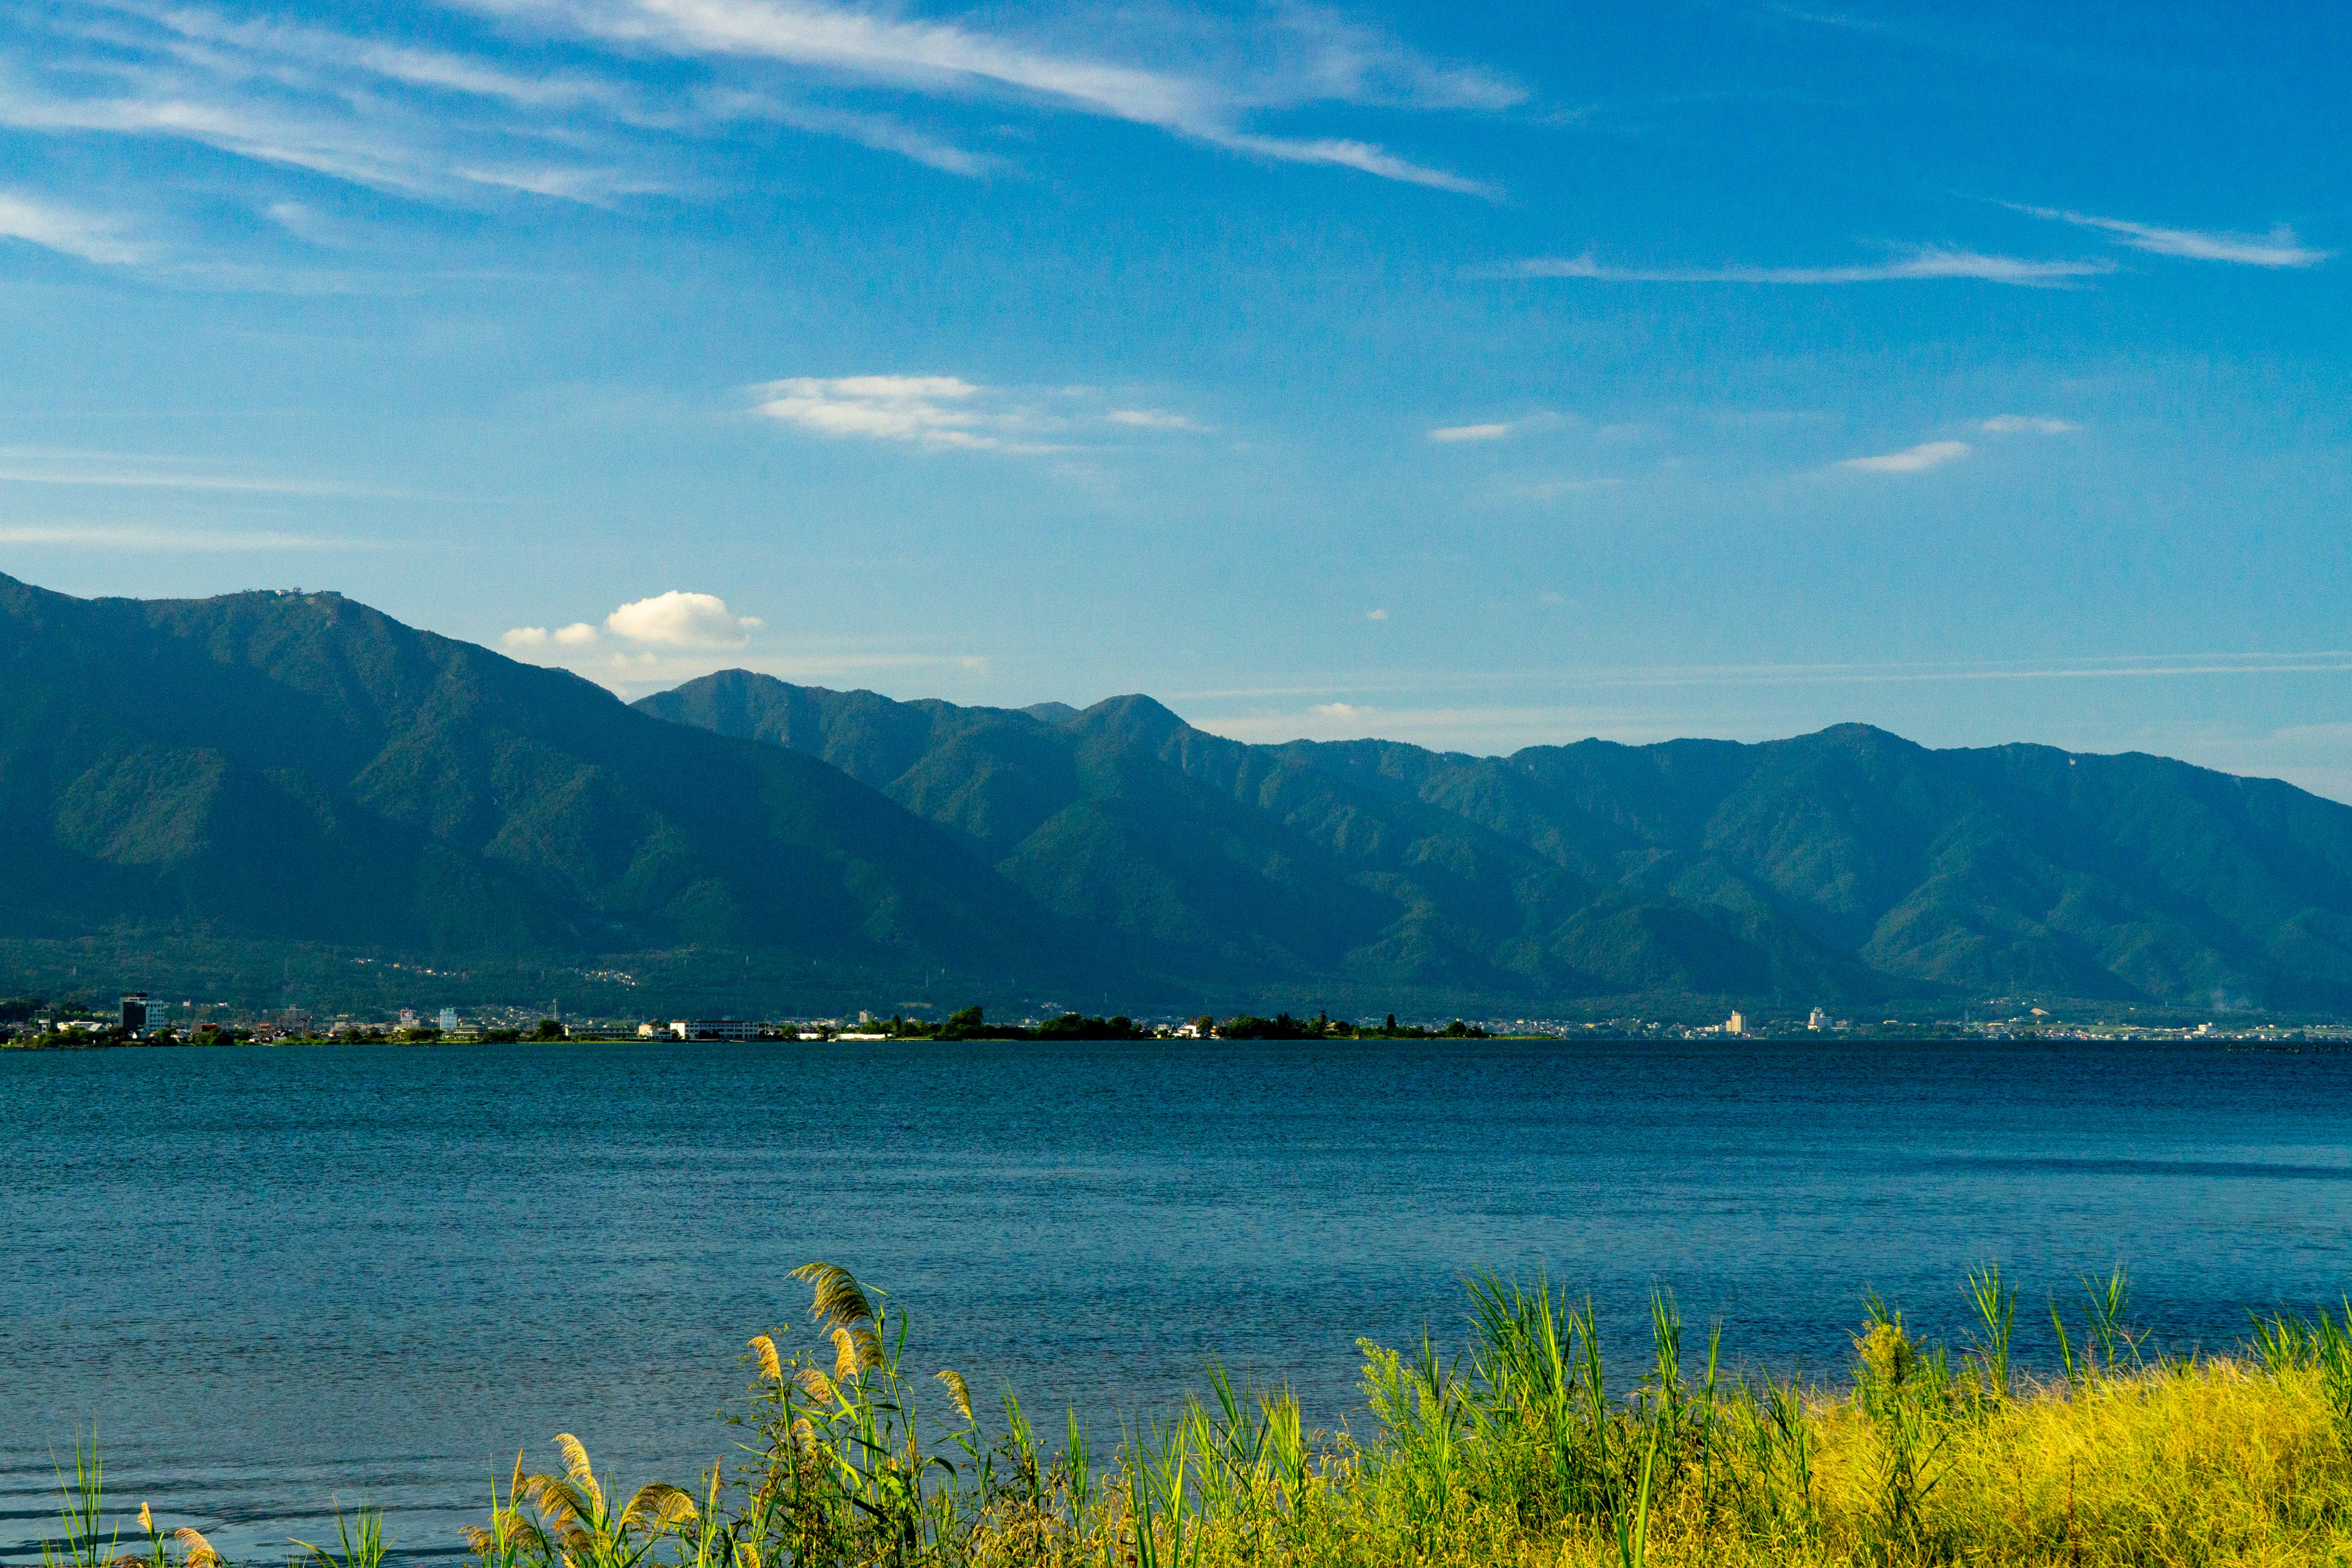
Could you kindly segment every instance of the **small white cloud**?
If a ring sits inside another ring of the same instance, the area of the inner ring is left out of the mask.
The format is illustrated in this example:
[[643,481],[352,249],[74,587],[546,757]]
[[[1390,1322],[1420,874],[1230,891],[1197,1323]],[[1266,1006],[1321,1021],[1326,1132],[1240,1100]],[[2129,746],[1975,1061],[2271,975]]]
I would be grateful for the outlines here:
[[1910,473],[1923,471],[1945,465],[1969,456],[1973,449],[1969,443],[1956,441],[1938,441],[1922,444],[1898,452],[1847,459],[1836,465],[1843,468],[1859,471],[1883,473]]
[[1367,612],[1366,616],[1367,620],[1372,622],[1387,622],[1391,617],[1390,611],[1385,607],[1376,607]]
[[[759,618],[735,616],[719,596],[672,591],[619,606],[600,626],[582,621],[555,628],[520,626],[505,632],[500,639],[503,646],[520,655],[560,648],[574,654],[604,647],[607,637],[643,649],[708,650],[740,648],[748,640],[748,633],[762,625]],[[611,656],[615,659],[651,658],[652,653],[631,654],[616,648]]]
[[832,378],[788,378],[754,389],[764,397],[756,409],[761,415],[828,437],[894,440],[941,447],[990,448],[1001,443],[980,428],[986,421],[974,403],[983,389],[955,376],[892,374]]
[[1559,416],[1547,411],[1507,422],[1483,423],[1433,428],[1428,432],[1429,439],[1441,443],[1481,442],[1506,439],[1535,430],[1552,426],[1561,423]]
[[[749,632],[761,624],[759,618],[735,616],[717,595],[673,591],[621,606],[605,618],[604,631],[636,644],[676,648],[723,648],[742,647]],[[554,635],[559,642],[570,640],[570,633],[593,629],[574,626]]]
[[53,205],[19,195],[0,190],[0,238],[16,238],[58,253],[105,265],[132,265],[146,258],[146,249],[123,238],[116,223]]
[[967,673],[980,675],[986,675],[991,666],[986,657],[967,655],[959,657],[958,662],[959,668]]
[[1205,428],[1189,416],[1163,410],[1114,410],[1106,416],[1111,424],[1138,428],[1200,433]]
[[2058,435],[2076,431],[2081,427],[2074,423],[2054,418],[2004,415],[1984,419],[1979,423],[1978,428],[1987,434],[1999,435],[2030,434]]
[[2275,225],[2266,235],[2169,228],[2062,209],[2011,205],[2014,211],[2111,234],[2131,248],[2166,257],[2273,268],[2308,268],[2326,259],[2334,253],[2304,246],[2293,229],[2284,224]]
[[981,385],[952,375],[875,374],[835,378],[790,378],[753,387],[756,413],[827,437],[898,442],[932,449],[980,450],[1027,454],[1066,451],[1069,447],[1040,439],[1068,428],[1069,417],[1022,405],[1003,388]]
[[1318,718],[1331,721],[1352,721],[1369,716],[1374,710],[1369,708],[1336,701],[1329,703],[1311,706],[1307,712]]
[[1827,267],[1773,267],[1737,264],[1713,268],[1625,268],[1600,264],[1589,254],[1575,258],[1539,258],[1479,270],[1485,276],[1534,279],[1578,279],[1609,282],[1722,283],[1815,286],[1913,280],[1970,279],[2014,286],[2053,287],[2115,271],[2113,262],[2024,258],[1937,247],[1915,248],[1881,262]]

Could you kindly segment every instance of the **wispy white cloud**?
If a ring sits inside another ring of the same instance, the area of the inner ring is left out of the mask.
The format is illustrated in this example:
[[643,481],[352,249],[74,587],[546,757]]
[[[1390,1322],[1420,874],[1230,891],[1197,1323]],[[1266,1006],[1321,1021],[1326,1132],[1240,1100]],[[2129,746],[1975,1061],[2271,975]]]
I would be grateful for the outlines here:
[[32,524],[0,524],[0,544],[61,547],[109,551],[237,553],[282,551],[362,550],[380,548],[377,542],[272,531],[192,529],[163,526],[100,524],[36,523]]
[[1391,153],[1374,144],[1345,139],[1283,139],[1205,127],[1171,127],[1218,146],[1281,162],[1349,168],[1390,180],[1459,194],[1495,198],[1502,194],[1497,185],[1414,163]]
[[903,444],[928,449],[1035,455],[1073,451],[1102,437],[1105,427],[1201,434],[1206,427],[1182,412],[1160,408],[1105,408],[1101,389],[1085,386],[1019,389],[977,384],[949,374],[887,374],[829,378],[790,377],[751,387],[755,414],[820,437]]
[[[651,176],[582,157],[579,130],[509,115],[484,126],[447,115],[446,105],[385,90],[403,82],[373,69],[364,39],[341,38],[340,51],[319,45],[310,29],[262,30],[230,47],[202,36],[209,14],[180,9],[159,15],[177,26],[153,27],[118,46],[113,56],[34,82],[0,68],[0,125],[54,134],[91,133],[173,139],[204,145],[256,163],[309,172],[362,186],[417,197],[455,199],[489,185],[590,200],[658,184]],[[299,47],[272,56],[270,46],[290,42]]]
[[1271,135],[1249,128],[1250,110],[1332,101],[1416,108],[1503,109],[1525,97],[1513,83],[1476,68],[1440,66],[1370,34],[1307,11],[1278,26],[1272,68],[1235,71],[1230,62],[1153,66],[964,24],[882,14],[811,0],[468,0],[474,8],[551,32],[690,58],[774,61],[918,92],[983,90],[1061,109],[1148,125],[1227,150],[1279,161],[1349,168],[1387,179],[1466,194],[1492,194],[1486,184],[1411,160],[1375,143],[1352,139]]
[[1366,620],[1376,623],[1385,623],[1391,619],[1391,613],[1385,606],[1373,608],[1366,612]]
[[1003,408],[999,392],[949,375],[877,374],[834,378],[787,378],[755,388],[759,415],[823,436],[899,442],[927,447],[976,450],[1035,449],[1036,444],[1018,437],[1031,424],[1020,411]]
[[149,249],[124,237],[121,225],[112,219],[94,216],[20,194],[0,189],[0,238],[13,238],[79,258],[105,265],[132,265],[145,258]]
[[2081,428],[2077,424],[2058,418],[2002,415],[1978,421],[1977,428],[1987,434],[1997,435],[2035,434],[2052,436],[2074,432]]
[[2291,227],[2280,223],[2264,235],[2166,227],[2069,210],[2011,204],[2012,210],[2108,234],[2132,248],[2165,257],[2272,268],[2299,268],[2316,266],[2334,253],[2304,245]]
[[1443,444],[1477,443],[1507,439],[1536,430],[1556,426],[1562,422],[1559,415],[1543,412],[1507,421],[1434,427],[1427,432],[1432,441]]
[[196,472],[157,466],[157,459],[105,453],[49,454],[22,449],[0,448],[0,483],[79,488],[155,489],[238,494],[415,500],[432,499],[407,492],[383,490],[330,481]]
[[1940,467],[1968,457],[1973,449],[1969,443],[1952,440],[1927,442],[1898,452],[1845,459],[1835,466],[1849,470],[1876,473],[1916,473]]
[[873,150],[895,153],[929,167],[971,178],[981,178],[1009,170],[1013,166],[1003,157],[965,148],[940,136],[919,131],[891,116],[802,104],[777,98],[760,99],[740,95],[713,95],[710,103],[723,102],[744,118],[757,117],[813,132],[838,137]]
[[1911,684],[1948,682],[2133,679],[2249,676],[2327,676],[2352,673],[2352,649],[2321,649],[2298,652],[2184,652],[2048,660],[1898,661],[1826,663],[1668,664],[1588,668],[1448,668],[1433,671],[1381,671],[1355,679],[1324,678],[1313,683],[1267,684],[1176,690],[1161,694],[1169,702],[1370,696],[1386,698],[1511,689],[1584,689]]
[[1920,247],[1880,261],[1827,267],[1785,267],[1738,264],[1709,268],[1630,268],[1601,264],[1589,254],[1574,258],[1537,258],[1476,269],[1481,275],[1504,278],[1587,279],[1606,282],[1716,283],[1813,286],[1919,280],[1968,279],[2015,286],[2042,287],[2063,286],[2115,271],[2114,263],[2099,260],[2027,258],[1940,247]]
[[[523,198],[609,206],[648,193],[706,200],[724,189],[705,148],[758,124],[781,126],[855,143],[961,177],[984,178],[1018,171],[1005,142],[977,148],[924,119],[967,115],[975,98],[1013,112],[1087,115],[1142,125],[1250,159],[1343,169],[1449,192],[1493,195],[1487,184],[1366,139],[1297,128],[1318,105],[1366,110],[1496,111],[1527,96],[1514,82],[1475,67],[1429,59],[1378,32],[1311,7],[1191,19],[1182,26],[1016,25],[993,16],[936,21],[829,0],[444,0],[449,8],[487,17],[505,39],[468,47],[467,24],[445,16],[432,46],[394,37],[356,21],[346,28],[184,0],[64,0],[19,11],[32,46],[0,59],[0,125],[57,137],[170,138],[235,158],[441,205],[484,207]],[[0,200],[0,234],[111,265],[158,261],[161,244],[20,195]],[[265,184],[252,203],[298,239],[328,244],[312,215]],[[186,262],[174,270],[191,283],[227,281],[224,268]],[[569,63],[539,68],[514,61],[559,51]],[[898,95],[898,112],[874,103],[877,89]]]
[[1202,433],[1206,427],[1191,416],[1171,411],[1156,409],[1114,409],[1105,416],[1111,424],[1133,428]]

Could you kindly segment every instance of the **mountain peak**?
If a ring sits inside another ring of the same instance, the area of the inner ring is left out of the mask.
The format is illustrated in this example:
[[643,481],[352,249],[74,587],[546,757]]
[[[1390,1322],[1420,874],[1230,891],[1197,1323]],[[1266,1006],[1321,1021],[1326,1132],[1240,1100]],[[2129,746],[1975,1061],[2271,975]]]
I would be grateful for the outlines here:
[[1082,727],[1092,732],[1112,735],[1156,750],[1170,739],[1192,729],[1184,720],[1153,698],[1143,694],[1129,694],[1103,700],[1080,712],[1069,721],[1072,727]]

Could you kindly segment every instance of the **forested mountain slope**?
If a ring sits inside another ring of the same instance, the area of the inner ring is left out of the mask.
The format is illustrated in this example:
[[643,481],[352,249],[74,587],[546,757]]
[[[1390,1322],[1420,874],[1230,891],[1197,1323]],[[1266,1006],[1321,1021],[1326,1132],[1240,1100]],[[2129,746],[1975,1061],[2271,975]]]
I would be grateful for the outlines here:
[[660,717],[818,756],[961,836],[1007,877],[1056,911],[1181,950],[1177,967],[1241,965],[1234,978],[1330,974],[1548,996],[1665,991],[1834,1001],[1896,994],[2034,994],[2332,1008],[2352,1000],[2352,809],[2274,781],[2242,779],[2147,755],[2075,755],[2035,745],[1934,752],[1864,725],[1757,745],[1692,740],[1634,747],[1591,741],[1486,759],[1380,742],[1249,746],[1195,730],[1148,697],[1116,698],[1081,711],[971,709],[806,688],[730,670],[639,702]]
[[991,972],[1079,960],[1076,934],[1008,886],[957,841],[831,767],[793,752],[677,728],[633,710],[592,683],[412,628],[338,595],[252,593],[199,601],[77,600],[0,577],[0,860],[24,895],[0,903],[0,935],[43,938],[141,921],[155,930],[330,943],[463,961],[522,952],[581,954],[703,943],[900,971],[938,964]]
[[1636,748],[1591,741],[1486,759],[1380,742],[1247,745],[1201,731],[1146,697],[1016,710],[892,700],[724,671],[627,707],[592,683],[415,629],[332,594],[244,594],[201,601],[80,600],[0,577],[0,868],[17,896],[0,903],[0,963],[64,964],[102,932],[127,983],[184,944],[303,944],[326,967],[383,953],[459,974],[496,961],[660,973],[714,1005],[779,1012],[815,994],[895,1003],[928,978],[942,991],[1154,1008],[1482,1009],[1491,1015],[1704,997],[1790,1006],[2024,995],[2331,1009],[2352,1005],[2352,809],[2291,788],[2142,755],[2087,756],[2028,746],[1934,752],[1860,725],[1755,746],[1694,740]]

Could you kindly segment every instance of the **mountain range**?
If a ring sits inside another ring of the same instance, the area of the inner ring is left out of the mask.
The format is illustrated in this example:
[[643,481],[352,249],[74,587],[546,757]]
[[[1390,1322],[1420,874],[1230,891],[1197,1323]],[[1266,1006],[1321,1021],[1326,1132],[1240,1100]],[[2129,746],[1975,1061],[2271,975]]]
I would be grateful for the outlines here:
[[1195,729],[1147,696],[1011,710],[828,690],[729,669],[627,705],[590,682],[414,628],[334,594],[249,593],[198,601],[78,600],[0,576],[0,990],[87,984],[470,1002],[569,992],[576,1008],[787,1013],[928,1000],[1172,1011],[1282,1006],[1524,1016],[1726,1005],[1931,1006],[2000,997],[2326,1011],[2352,1005],[2352,806],[2146,754],[2081,755],[2032,744],[1933,751],[1861,724],[1759,745],[1697,740],[1633,747],[1591,740],[1486,758],[1377,741],[1248,745]]

